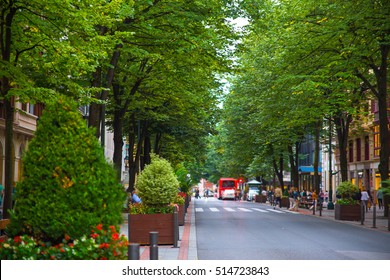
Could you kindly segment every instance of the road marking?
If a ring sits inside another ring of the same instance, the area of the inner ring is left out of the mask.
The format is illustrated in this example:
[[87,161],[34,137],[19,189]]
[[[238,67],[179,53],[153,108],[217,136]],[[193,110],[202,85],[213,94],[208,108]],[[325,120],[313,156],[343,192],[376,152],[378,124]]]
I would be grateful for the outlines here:
[[252,212],[252,210],[245,208],[237,208],[240,210],[246,212]]
[[276,213],[286,213],[284,211],[273,209],[270,209],[268,210]]
[[263,209],[255,208],[250,208],[256,211],[258,211],[264,213],[268,213],[268,211]]
[[195,208],[195,211],[198,212],[204,212],[204,209],[202,208]]
[[213,212],[218,212],[220,211],[216,208],[212,207],[208,208]]
[[224,207],[225,210],[229,212],[235,212],[235,210],[231,208],[228,207]]

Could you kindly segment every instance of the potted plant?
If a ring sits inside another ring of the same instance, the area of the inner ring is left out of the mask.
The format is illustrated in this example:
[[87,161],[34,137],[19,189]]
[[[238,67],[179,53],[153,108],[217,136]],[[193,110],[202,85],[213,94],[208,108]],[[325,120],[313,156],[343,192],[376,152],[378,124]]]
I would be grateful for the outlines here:
[[173,203],[178,209],[178,220],[179,226],[180,226],[184,225],[185,221],[185,212],[186,214],[185,207],[185,199],[187,195],[183,192],[179,192],[175,198],[173,202]]
[[359,201],[356,196],[359,192],[359,188],[355,185],[347,181],[343,181],[337,188],[337,194],[338,198],[335,205],[335,220],[344,220],[357,221],[361,220],[361,211]]
[[149,244],[149,232],[154,231],[159,232],[158,244],[174,244],[174,217],[173,212],[175,207],[173,203],[177,195],[179,183],[169,162],[166,160],[155,155],[151,155],[151,164],[146,166],[137,179],[136,186],[139,196],[142,200],[142,204],[130,205],[129,222],[129,241],[134,243],[145,244]]
[[287,188],[285,191],[284,189],[283,195],[281,201],[281,207],[285,207],[287,208],[291,207],[289,205],[289,196]]

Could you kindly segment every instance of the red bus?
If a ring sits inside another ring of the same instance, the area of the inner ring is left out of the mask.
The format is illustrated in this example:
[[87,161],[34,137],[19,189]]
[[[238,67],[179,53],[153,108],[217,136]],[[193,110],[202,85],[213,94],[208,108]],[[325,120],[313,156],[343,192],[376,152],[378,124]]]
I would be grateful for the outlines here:
[[234,199],[235,197],[235,193],[238,188],[238,180],[233,178],[220,178],[218,186],[218,199]]

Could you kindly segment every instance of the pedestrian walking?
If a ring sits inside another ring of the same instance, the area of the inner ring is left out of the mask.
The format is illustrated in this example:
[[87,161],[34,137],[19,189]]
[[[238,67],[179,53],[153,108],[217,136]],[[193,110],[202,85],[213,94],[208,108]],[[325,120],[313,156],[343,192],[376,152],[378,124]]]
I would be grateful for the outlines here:
[[383,192],[382,188],[379,188],[377,192],[377,197],[379,209],[382,209],[383,207]]
[[367,213],[368,211],[368,203],[369,197],[368,192],[364,189],[362,189],[361,192],[361,201],[363,204],[366,210]]
[[200,198],[199,191],[198,187],[195,191],[195,198],[198,199]]
[[280,187],[277,187],[275,190],[275,195],[274,193],[275,199],[274,210],[279,203],[279,208],[281,208],[281,201],[282,195],[282,191]]
[[313,204],[310,208],[311,211],[315,206],[317,203],[318,196],[317,195],[315,190],[311,193],[311,197]]

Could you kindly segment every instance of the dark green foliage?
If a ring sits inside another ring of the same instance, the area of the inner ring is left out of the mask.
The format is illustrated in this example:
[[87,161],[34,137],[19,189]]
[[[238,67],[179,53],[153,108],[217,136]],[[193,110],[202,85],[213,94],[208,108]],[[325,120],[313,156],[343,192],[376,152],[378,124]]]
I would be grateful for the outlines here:
[[53,241],[60,240],[67,234],[73,239],[90,233],[91,227],[101,223],[105,226],[111,225],[118,226],[121,221],[121,212],[125,198],[125,193],[122,187],[118,184],[114,170],[106,161],[103,151],[92,130],[88,128],[83,120],[75,102],[69,100],[64,97],[60,97],[55,104],[48,105],[38,123],[36,134],[30,144],[23,160],[23,179],[17,186],[15,210],[9,232],[13,235],[24,233],[30,234],[40,239]]

